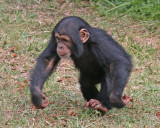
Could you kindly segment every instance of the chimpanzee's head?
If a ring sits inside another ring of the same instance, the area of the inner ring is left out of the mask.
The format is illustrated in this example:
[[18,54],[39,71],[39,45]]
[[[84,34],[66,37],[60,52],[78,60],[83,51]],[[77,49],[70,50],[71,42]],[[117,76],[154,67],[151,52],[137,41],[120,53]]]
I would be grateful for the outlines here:
[[81,56],[83,52],[83,43],[85,43],[89,40],[90,34],[88,30],[90,26],[85,21],[78,17],[76,18],[70,17],[69,19],[67,16],[67,19],[65,18],[58,23],[54,29],[52,33],[56,40],[57,44],[57,51],[58,55],[62,58],[67,58],[73,55],[77,57]]

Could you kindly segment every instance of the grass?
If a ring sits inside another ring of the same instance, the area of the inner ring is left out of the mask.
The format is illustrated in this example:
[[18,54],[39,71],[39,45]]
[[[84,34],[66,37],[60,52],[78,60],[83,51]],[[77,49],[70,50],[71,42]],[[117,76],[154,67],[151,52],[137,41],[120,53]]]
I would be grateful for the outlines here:
[[160,17],[160,11],[159,13],[160,5],[160,1],[158,0],[150,1],[152,0],[104,0],[98,1],[100,0],[95,0],[96,3],[99,3],[94,5],[94,7],[98,9],[102,14],[107,15],[113,15],[117,17],[126,15],[127,13],[127,16],[130,16],[135,19],[141,20],[145,20],[150,21],[148,20],[154,21],[158,21]]
[[[160,81],[160,43],[159,39],[160,29],[157,25],[157,21],[153,20],[147,21],[145,19],[141,20],[135,20],[128,15],[124,17],[115,18],[115,17],[104,15],[94,9],[92,5],[97,3],[82,1],[60,3],[51,1],[42,1],[26,0],[22,2],[21,0],[12,1],[8,0],[0,0],[0,91],[0,127],[6,128],[11,127],[71,127],[75,128],[82,127],[88,128],[101,127],[124,127],[128,128],[137,127],[159,127],[160,123],[158,114],[160,111],[160,87],[159,89]],[[130,102],[124,109],[113,109],[103,116],[98,112],[92,110],[88,110],[83,107],[85,103],[80,92],[77,77],[78,77],[78,73],[71,61],[64,61],[58,66],[57,70],[50,78],[45,85],[44,91],[50,101],[50,105],[43,110],[35,110],[30,101],[29,82],[29,77],[38,56],[46,46],[50,37],[51,32],[56,23],[62,18],[70,15],[74,15],[82,17],[93,26],[101,28],[108,31],[108,33],[122,45],[133,57],[134,67],[128,84],[125,90],[124,94],[132,96],[133,102]]]

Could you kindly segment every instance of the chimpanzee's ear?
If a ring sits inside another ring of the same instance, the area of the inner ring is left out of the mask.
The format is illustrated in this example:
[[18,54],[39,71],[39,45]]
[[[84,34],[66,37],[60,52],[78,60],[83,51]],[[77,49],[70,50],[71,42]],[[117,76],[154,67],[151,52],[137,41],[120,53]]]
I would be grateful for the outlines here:
[[80,30],[80,36],[82,43],[86,43],[88,40],[90,36],[90,34],[87,29],[83,28]]

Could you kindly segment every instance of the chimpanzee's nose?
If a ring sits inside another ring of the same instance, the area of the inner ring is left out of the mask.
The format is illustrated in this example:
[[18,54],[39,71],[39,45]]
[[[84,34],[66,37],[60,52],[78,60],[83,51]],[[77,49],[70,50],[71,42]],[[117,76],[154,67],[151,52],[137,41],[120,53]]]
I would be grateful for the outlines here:
[[60,49],[63,49],[63,44],[58,44],[58,48]]

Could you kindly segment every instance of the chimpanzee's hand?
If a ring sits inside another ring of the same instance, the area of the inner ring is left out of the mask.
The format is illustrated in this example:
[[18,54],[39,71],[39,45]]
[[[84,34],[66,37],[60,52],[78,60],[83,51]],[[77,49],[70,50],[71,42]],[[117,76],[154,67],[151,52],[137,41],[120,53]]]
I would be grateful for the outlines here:
[[131,99],[131,97],[126,95],[123,95],[121,98],[124,104],[126,105]]
[[41,96],[42,94],[42,100],[43,98],[42,103],[40,106],[36,106],[37,109],[43,109],[49,105],[49,101],[45,99],[47,98],[46,97],[42,92]]

